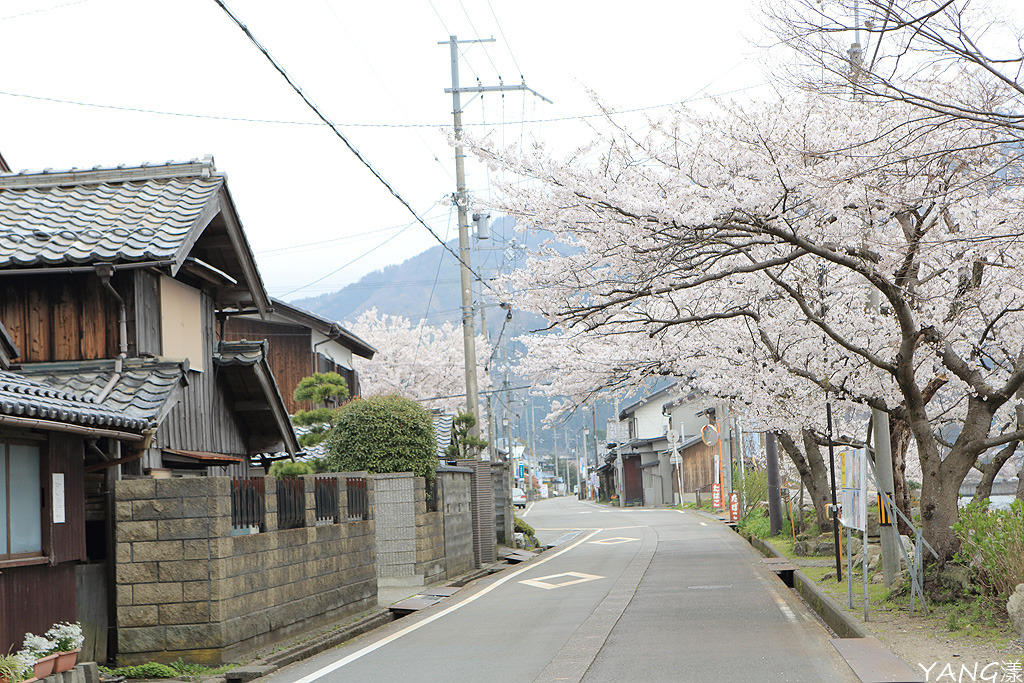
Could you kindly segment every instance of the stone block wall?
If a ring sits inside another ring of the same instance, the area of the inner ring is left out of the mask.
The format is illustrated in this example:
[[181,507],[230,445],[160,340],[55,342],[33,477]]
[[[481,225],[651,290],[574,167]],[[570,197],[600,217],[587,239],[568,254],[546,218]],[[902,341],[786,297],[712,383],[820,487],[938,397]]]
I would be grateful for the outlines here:
[[[266,478],[266,532],[233,537],[231,525],[231,480],[227,477],[123,480],[115,486],[116,526],[118,662],[126,664],[183,659],[217,666],[247,651],[376,605],[375,553],[372,484],[368,483],[372,519],[316,526],[313,476],[305,477],[306,527],[277,531],[276,480]],[[340,476],[341,521],[346,519],[345,476]]]
[[[491,462],[491,473],[494,499],[495,525],[496,538],[500,542],[511,545],[512,535],[506,531],[506,520],[513,519],[511,492],[512,487],[510,472],[511,468],[508,462]],[[514,534],[514,520],[512,524]]]

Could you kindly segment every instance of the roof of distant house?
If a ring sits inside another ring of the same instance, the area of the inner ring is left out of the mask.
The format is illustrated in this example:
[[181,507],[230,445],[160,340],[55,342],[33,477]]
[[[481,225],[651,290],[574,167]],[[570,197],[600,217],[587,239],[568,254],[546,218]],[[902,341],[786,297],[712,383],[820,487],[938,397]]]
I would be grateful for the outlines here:
[[273,313],[301,324],[339,342],[361,357],[372,359],[376,352],[375,348],[337,322],[321,316],[278,299],[271,299],[273,307]]
[[644,405],[664,396],[678,384],[677,380],[667,386],[626,406],[620,410],[619,419],[624,420],[628,416]]

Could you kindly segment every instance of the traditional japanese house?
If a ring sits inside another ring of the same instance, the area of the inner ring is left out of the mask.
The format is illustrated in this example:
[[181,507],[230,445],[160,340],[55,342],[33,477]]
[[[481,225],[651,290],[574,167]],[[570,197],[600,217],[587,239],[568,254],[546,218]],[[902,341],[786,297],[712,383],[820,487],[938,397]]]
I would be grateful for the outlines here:
[[[94,597],[111,585],[112,483],[121,477],[246,474],[252,455],[298,451],[298,443],[268,362],[268,345],[218,340],[217,318],[245,314],[266,315],[270,304],[225,180],[209,160],[148,166],[0,175],[0,318],[16,351],[14,371],[114,414],[123,414],[148,426],[148,436],[127,449],[119,439],[90,442],[87,454],[102,460],[94,470],[85,465],[83,524],[84,557],[90,564],[105,565],[85,578]],[[107,599],[110,613],[115,608],[110,591]]]

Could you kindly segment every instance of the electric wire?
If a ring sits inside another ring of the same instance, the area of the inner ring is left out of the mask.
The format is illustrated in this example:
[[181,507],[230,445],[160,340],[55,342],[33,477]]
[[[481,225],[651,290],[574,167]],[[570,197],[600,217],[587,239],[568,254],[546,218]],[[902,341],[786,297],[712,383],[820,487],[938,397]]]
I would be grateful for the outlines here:
[[74,0],[74,1],[48,7],[24,12],[17,14],[0,17],[0,21],[3,21],[51,11],[75,5],[82,4],[90,0]]
[[506,35],[492,5],[491,0],[487,0],[487,3],[499,32],[516,68],[519,72],[521,80],[524,78],[522,69],[516,59]]
[[[118,105],[104,104],[6,91],[0,91],[0,96],[34,100],[77,106],[156,115],[246,123],[305,126],[333,126],[323,121],[301,121],[239,117],[158,110]],[[516,121],[509,121],[507,125],[528,125],[567,122],[621,115],[671,107],[683,104],[709,99],[713,99],[761,87],[767,83],[760,83],[714,94],[689,98],[678,101],[599,113],[569,115],[542,119],[527,119]],[[450,122],[436,123],[421,123],[399,124],[350,122],[332,124],[338,128],[371,128],[388,129],[421,128],[449,129],[453,126]],[[462,127],[483,127],[485,123],[464,122]]]
[[[269,52],[256,38],[241,20],[232,13],[222,0],[212,0],[219,6],[262,53],[288,84],[323,122],[328,125],[335,134],[352,153],[409,212],[444,248],[450,252],[457,261],[471,273],[479,277],[461,257],[448,246],[414,209],[362,155],[339,129],[302,90],[293,80],[284,68],[272,57]],[[340,268],[311,283],[314,284],[337,272]]]

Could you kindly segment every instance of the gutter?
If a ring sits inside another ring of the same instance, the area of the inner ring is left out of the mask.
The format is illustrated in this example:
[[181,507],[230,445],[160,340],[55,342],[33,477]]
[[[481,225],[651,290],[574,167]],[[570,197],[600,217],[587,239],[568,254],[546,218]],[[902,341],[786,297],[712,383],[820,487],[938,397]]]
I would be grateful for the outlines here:
[[119,270],[129,270],[153,267],[162,267],[175,264],[175,260],[159,260],[115,265],[111,263],[86,266],[62,266],[4,269],[0,269],[0,276],[13,276],[43,274],[67,274],[96,272],[97,268],[105,266],[110,268],[112,273]]
[[115,361],[115,371],[96,399],[96,403],[102,403],[108,396],[122,376],[123,363],[127,355],[127,322],[126,305],[123,299],[112,285],[110,279],[113,273],[113,267],[109,264],[101,264],[94,267],[95,272],[101,280],[103,285],[114,297],[118,303],[119,350],[120,352]]
[[0,425],[6,425],[19,428],[34,429],[67,433],[98,438],[100,437],[109,438],[136,443],[144,441],[147,436],[124,431],[75,425],[34,418],[28,418],[6,415],[0,415]]

